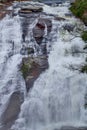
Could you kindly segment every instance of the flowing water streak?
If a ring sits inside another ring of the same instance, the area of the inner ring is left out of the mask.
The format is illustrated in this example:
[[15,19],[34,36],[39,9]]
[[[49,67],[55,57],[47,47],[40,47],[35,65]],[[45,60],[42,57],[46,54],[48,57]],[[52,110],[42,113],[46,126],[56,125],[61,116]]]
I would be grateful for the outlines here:
[[[83,54],[76,55],[72,56],[71,48],[76,45],[80,50],[81,52],[83,49],[84,43],[81,39],[77,37],[72,40],[73,35],[72,35],[66,31],[64,35],[61,33],[63,25],[67,23],[71,23],[75,24],[76,20],[75,18],[67,18],[63,15],[69,12],[67,4],[64,5],[60,7],[54,7],[56,8],[45,6],[44,8],[44,12],[45,10],[48,14],[50,9],[50,13],[61,15],[65,17],[67,20],[65,21],[60,22],[53,20],[53,26],[54,26],[58,27],[58,31],[53,34],[57,36],[57,40],[54,40],[54,41],[51,53],[50,52],[48,60],[49,62],[49,69],[47,70],[38,78],[33,87],[26,98],[22,106],[19,118],[15,123],[16,124],[12,127],[16,130],[39,130],[53,130],[56,126],[57,128],[61,125],[73,125],[71,126],[78,125],[83,125],[87,119],[86,115],[86,111],[84,107],[84,99],[87,83],[87,77],[85,74],[81,74],[77,71],[73,71],[73,70],[68,68],[72,65],[74,67],[79,66],[84,63],[85,57]],[[68,54],[66,54],[66,50],[68,50]]]
[[18,17],[19,16],[17,16],[13,18],[9,17],[11,16],[7,16],[2,20],[0,22],[0,117],[1,115],[5,109],[8,103],[10,97],[13,92],[19,90],[19,91],[23,91],[24,93],[25,89],[25,84],[23,79],[19,71],[18,66],[20,63],[22,59],[22,56],[20,55],[21,41],[21,34],[20,21]]

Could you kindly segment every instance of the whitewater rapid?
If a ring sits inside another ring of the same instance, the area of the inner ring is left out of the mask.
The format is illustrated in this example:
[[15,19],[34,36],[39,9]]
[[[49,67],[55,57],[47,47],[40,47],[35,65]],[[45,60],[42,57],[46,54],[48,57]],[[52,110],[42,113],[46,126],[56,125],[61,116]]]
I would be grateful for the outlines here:
[[[0,124],[1,122],[1,116],[7,107],[9,102],[9,99],[13,93],[13,92],[18,91],[25,93],[25,83],[21,74],[18,67],[22,60],[22,56],[20,55],[21,41],[21,31],[20,20],[18,16],[13,18],[7,15],[4,19],[0,21]],[[14,46],[14,50],[13,47],[13,45]],[[14,45],[13,44],[14,41]]]
[[[15,130],[46,130],[54,130],[54,129],[64,125],[69,126],[84,126],[86,125],[87,117],[87,111],[84,106],[85,102],[85,96],[87,89],[87,75],[79,72],[80,67],[85,63],[86,54],[82,53],[76,53],[75,50],[79,52],[82,52],[85,44],[79,36],[78,27],[81,29],[85,26],[77,19],[72,16],[68,17],[64,15],[69,13],[68,6],[69,8],[69,3],[66,3],[59,6],[54,7],[50,7],[46,5],[44,5],[44,11],[45,13],[58,15],[56,16],[65,18],[65,21],[57,21],[53,19],[52,20],[52,30],[50,36],[50,37],[53,36],[53,40],[49,42],[52,44],[51,50],[48,56],[49,68],[43,73],[39,77],[34,84],[33,88],[30,90],[23,103],[21,109],[19,116],[12,128]],[[71,24],[76,26],[76,27],[73,32],[69,32],[62,27],[66,24]]]

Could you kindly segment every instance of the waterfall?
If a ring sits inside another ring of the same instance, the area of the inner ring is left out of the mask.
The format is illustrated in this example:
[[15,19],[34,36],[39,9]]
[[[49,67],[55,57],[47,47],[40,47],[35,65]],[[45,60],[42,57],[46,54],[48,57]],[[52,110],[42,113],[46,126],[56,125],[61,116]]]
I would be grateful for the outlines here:
[[0,21],[0,124],[1,122],[1,116],[5,110],[9,102],[9,100],[13,92],[19,91],[25,93],[25,83],[23,79],[19,70],[18,64],[19,65],[21,63],[22,57],[20,54],[21,42],[21,34],[20,21],[18,16],[11,18],[11,17],[7,15],[4,19]]
[[[45,130],[54,130],[54,129],[64,125],[79,126],[86,125],[87,118],[86,115],[87,111],[84,107],[84,102],[85,104],[84,98],[86,93],[87,85],[87,75],[85,74],[81,74],[78,70],[79,67],[85,62],[85,55],[81,53],[77,54],[72,55],[72,48],[76,48],[77,47],[80,52],[83,50],[84,44],[84,43],[80,37],[74,37],[75,33],[74,31],[71,33],[64,30],[63,28],[65,24],[71,24],[75,25],[80,21],[73,17],[66,17],[65,14],[70,13],[68,9],[69,5],[70,4],[66,3],[56,7],[51,7],[44,5],[44,12],[48,13],[49,14],[54,14],[64,18],[66,19],[63,21],[57,21],[53,19],[52,20],[52,29],[51,33],[49,37],[53,39],[50,42],[51,45],[52,43],[52,47],[50,52],[48,56],[49,68],[43,73],[39,77],[34,84],[33,88],[31,89],[26,97],[24,102],[22,105],[19,117],[16,121],[12,128],[15,130]],[[73,71],[73,67],[78,69]],[[49,40],[48,43],[46,44],[49,44]]]
[[[86,27],[84,27],[83,23],[70,14],[69,9],[68,11],[69,6],[68,2],[57,5],[58,4],[50,6],[41,3],[43,10],[42,14],[34,14],[34,17],[30,18],[17,15],[12,17],[13,16],[8,15],[0,21],[0,130],[4,129],[6,130],[10,128],[13,130],[61,130],[61,126],[86,126],[87,120],[87,110],[85,107],[85,98],[87,94],[87,74],[80,73],[80,68],[85,62],[86,54],[82,53],[85,44],[79,36],[79,30]],[[33,33],[33,29],[37,23],[39,18],[45,19],[46,18],[51,18],[52,22],[52,28],[48,36],[47,27],[45,23],[45,27],[43,39],[41,45],[45,44],[48,58],[49,68],[42,73],[35,82],[32,88],[31,88],[27,94],[26,89],[25,82],[20,71],[20,67],[19,66],[22,61],[22,58],[27,57],[27,53],[21,52],[23,50],[23,46],[29,48],[27,47],[32,47],[34,50],[34,55],[32,56],[37,56],[38,52],[37,51],[39,48],[39,55],[43,54],[41,51],[41,47],[36,42]],[[17,110],[17,114],[11,125],[5,128],[3,126],[9,122],[9,115],[12,116],[11,120],[13,116],[16,108]],[[17,6],[19,7],[14,7],[16,12],[19,9],[21,2],[19,3],[14,3],[13,6]],[[32,2],[29,4],[34,6],[35,2]],[[10,108],[9,105],[10,102],[12,108]],[[16,102],[18,103],[16,107],[15,106]],[[12,113],[12,109],[14,110],[14,113]],[[38,2],[35,3],[38,5]],[[22,97],[20,96],[22,93]],[[15,98],[15,100],[11,100]],[[26,6],[26,1],[25,4]]]

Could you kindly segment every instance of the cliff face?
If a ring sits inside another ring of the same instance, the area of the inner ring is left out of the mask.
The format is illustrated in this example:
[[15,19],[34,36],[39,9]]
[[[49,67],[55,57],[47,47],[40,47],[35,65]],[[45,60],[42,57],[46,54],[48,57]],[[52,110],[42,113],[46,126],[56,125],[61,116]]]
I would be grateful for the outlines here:
[[74,15],[82,20],[85,24],[86,26],[87,24],[87,0],[75,0],[75,1],[70,8],[70,9]]

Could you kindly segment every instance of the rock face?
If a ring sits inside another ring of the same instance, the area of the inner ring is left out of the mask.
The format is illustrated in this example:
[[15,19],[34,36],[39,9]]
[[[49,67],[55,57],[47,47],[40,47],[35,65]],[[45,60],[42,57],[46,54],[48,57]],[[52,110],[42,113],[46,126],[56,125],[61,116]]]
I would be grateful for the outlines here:
[[26,6],[25,6],[20,9],[22,10],[19,10],[19,13],[28,13],[35,12],[36,13],[44,11],[43,10],[43,8],[39,6],[35,6],[30,5]]
[[57,17],[56,15],[55,20],[62,21],[66,20],[65,19],[61,17]]
[[20,107],[23,102],[24,98],[23,100],[23,95],[20,91],[17,91],[13,92],[10,98],[6,109],[2,115],[1,121],[3,126],[4,127],[0,128],[0,130],[9,130],[7,129],[11,127],[11,126],[17,118],[20,111]]
[[38,20],[38,22],[33,29],[33,35],[37,43],[40,44],[42,42],[44,34],[45,34],[45,24],[43,20],[43,22],[40,20]]
[[34,82],[43,71],[48,68],[48,65],[47,56],[39,56],[35,58],[30,57],[32,58],[24,58],[22,62],[21,70],[24,78],[25,78],[26,87],[27,91],[28,92],[32,86],[33,86]]
[[47,34],[49,34],[51,32],[52,24],[51,20],[47,19],[40,18],[37,23],[33,29],[33,35],[37,43],[40,45],[43,39],[45,32],[45,31],[47,25]]
[[71,24],[67,24],[62,27],[69,32],[73,31],[75,27],[75,26]]

